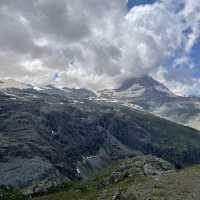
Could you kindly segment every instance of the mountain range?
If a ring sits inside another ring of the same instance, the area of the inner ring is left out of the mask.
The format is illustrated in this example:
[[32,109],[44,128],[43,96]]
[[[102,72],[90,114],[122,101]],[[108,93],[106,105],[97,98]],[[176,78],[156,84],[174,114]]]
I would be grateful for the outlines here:
[[0,185],[6,187],[17,187],[24,188],[26,193],[31,194],[52,186],[57,185],[70,180],[85,180],[92,174],[104,168],[115,161],[145,154],[151,154],[163,158],[172,164],[178,169],[200,162],[200,131],[183,125],[188,125],[190,121],[198,116],[199,112],[199,98],[185,97],[177,96],[168,90],[165,86],[149,77],[143,77],[126,80],[119,89],[111,90],[104,90],[96,92],[84,89],[58,88],[52,85],[44,86],[40,88],[14,81],[6,80],[0,82],[0,157]]

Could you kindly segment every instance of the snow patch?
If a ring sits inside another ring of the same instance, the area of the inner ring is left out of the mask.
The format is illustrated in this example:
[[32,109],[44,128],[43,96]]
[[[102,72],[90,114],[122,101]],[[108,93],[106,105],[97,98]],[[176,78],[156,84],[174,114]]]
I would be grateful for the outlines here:
[[58,134],[53,130],[52,129],[51,134],[52,136],[56,136]]
[[42,91],[43,89],[39,87],[34,87],[33,89],[37,91]]
[[166,93],[169,93],[169,90],[167,88],[160,86],[155,86],[155,89],[158,91]]
[[76,168],[77,173],[80,174],[81,173],[79,169],[80,168]]

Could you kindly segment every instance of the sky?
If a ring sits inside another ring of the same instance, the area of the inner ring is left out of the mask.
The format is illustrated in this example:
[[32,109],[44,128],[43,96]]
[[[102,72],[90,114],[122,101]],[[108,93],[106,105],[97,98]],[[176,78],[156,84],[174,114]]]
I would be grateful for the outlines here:
[[60,86],[75,87],[83,87],[95,90],[106,88],[115,88],[128,78],[150,75],[164,84],[175,93],[179,95],[200,95],[200,60],[199,56],[200,48],[200,0],[100,0],[55,0],[0,0],[0,79],[11,78],[36,85],[55,84]]

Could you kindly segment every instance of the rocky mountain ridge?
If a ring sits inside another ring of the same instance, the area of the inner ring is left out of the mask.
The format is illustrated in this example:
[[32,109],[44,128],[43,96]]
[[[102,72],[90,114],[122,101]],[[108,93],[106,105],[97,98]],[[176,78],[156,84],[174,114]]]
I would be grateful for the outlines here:
[[86,90],[81,90],[81,95],[77,95],[77,91],[71,93],[66,93],[65,89],[58,92],[58,88],[51,88],[47,90],[37,90],[33,88],[22,89],[10,88],[0,91],[0,135],[1,139],[0,144],[0,186],[26,187],[30,194],[40,185],[47,188],[54,184],[58,184],[70,180],[78,180],[87,178],[92,173],[97,172],[116,160],[143,154],[151,154],[162,157],[172,163],[178,168],[200,162],[200,135],[198,131],[193,129],[181,126],[169,121],[159,118],[147,113],[133,109],[115,102],[102,100]]
[[55,84],[38,87],[35,87],[24,83],[9,79],[0,82],[0,89],[5,93],[9,93],[11,91],[10,95],[13,95],[11,90],[14,89],[32,89],[33,93],[36,91],[43,93],[55,95],[59,95],[74,99],[79,99],[83,98],[92,99],[101,102],[109,102],[118,104],[126,106],[130,108],[141,110],[145,111],[166,119],[197,129],[200,129],[200,98],[196,97],[188,97],[178,96],[174,94],[166,87],[162,84],[152,78],[148,76],[143,76],[145,77],[126,79],[118,89],[112,89],[114,90],[106,89],[95,92],[84,88],[76,89],[64,87],[57,87]]
[[188,126],[198,129],[200,129],[200,98],[196,97],[186,97],[178,96],[174,94],[167,88],[162,84],[147,76],[143,77],[130,79],[125,81],[122,86],[117,89],[111,90],[105,90],[99,91],[99,98],[115,101],[118,101],[119,103],[127,105],[127,106],[140,109],[166,119]]

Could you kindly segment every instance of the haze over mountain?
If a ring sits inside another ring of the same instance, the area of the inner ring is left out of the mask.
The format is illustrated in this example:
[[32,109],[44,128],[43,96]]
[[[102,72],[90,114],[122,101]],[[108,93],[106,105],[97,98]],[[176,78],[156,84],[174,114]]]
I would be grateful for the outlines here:
[[122,85],[117,89],[106,89],[95,92],[84,88],[76,89],[58,86],[56,82],[52,82],[52,85],[44,85],[40,87],[35,87],[29,84],[24,83],[9,79],[0,82],[0,89],[10,89],[8,88],[26,89],[31,88],[37,91],[41,91],[43,93],[55,95],[62,95],[67,97],[71,96],[73,98],[91,98],[110,102],[117,102],[120,104],[137,109],[149,112],[153,114],[181,124],[195,128],[200,130],[200,98],[196,97],[192,97],[178,96],[172,92],[165,86],[159,82],[148,76],[144,76],[139,78],[134,78],[128,79],[122,83]]
[[199,12],[200,6],[198,1],[194,0],[183,0],[179,1],[171,0],[144,0],[140,1],[112,0],[93,1],[89,0],[85,1],[77,0],[72,1],[66,0],[19,0],[15,1],[7,0],[1,0],[0,5],[0,21],[2,27],[0,31],[0,78],[9,78],[27,82],[31,84],[50,84],[52,80],[56,79],[62,86],[88,88],[92,89],[115,88],[128,78],[151,74],[164,83],[175,93],[183,95],[187,95],[200,94],[199,69],[199,26],[200,16]]
[[13,79],[3,79],[1,80],[0,81],[0,89],[5,89],[14,88],[23,89],[30,88],[34,87],[32,85],[17,81]]

